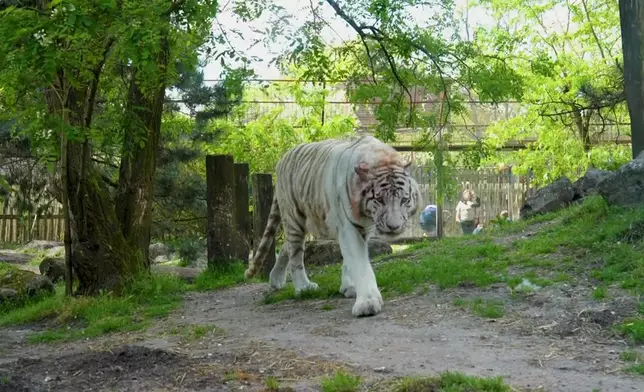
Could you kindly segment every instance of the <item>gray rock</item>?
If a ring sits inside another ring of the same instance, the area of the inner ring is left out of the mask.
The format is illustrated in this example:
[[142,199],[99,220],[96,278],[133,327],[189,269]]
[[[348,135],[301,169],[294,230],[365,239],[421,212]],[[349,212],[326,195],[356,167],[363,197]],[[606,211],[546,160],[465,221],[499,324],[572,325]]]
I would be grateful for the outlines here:
[[619,168],[613,175],[605,177],[597,186],[598,192],[610,205],[629,206],[644,205],[644,151],[636,158]]
[[50,295],[55,293],[55,287],[51,280],[47,276],[37,275],[27,283],[26,286],[26,291],[27,295],[31,296],[42,295],[40,294]]
[[54,283],[61,281],[65,281],[66,275],[66,271],[64,259],[52,258],[47,257],[42,260],[39,266],[39,270],[42,275],[46,276]]
[[597,193],[597,188],[599,183],[606,178],[610,176],[614,175],[614,173],[610,171],[603,170],[591,168],[587,170],[584,176],[578,179],[573,185],[575,189],[576,197],[581,198]]
[[168,262],[171,260],[169,256],[167,255],[160,255],[158,256],[152,260],[152,263],[155,264],[167,263]]
[[65,247],[63,246],[56,246],[52,248],[51,248],[46,252],[46,256],[48,257],[57,258],[64,257],[65,253]]
[[194,268],[171,266],[154,265],[151,267],[151,271],[156,274],[165,274],[174,275],[187,282],[188,283],[194,283],[198,276],[201,274],[202,270]]
[[23,248],[28,249],[46,250],[57,247],[62,246],[63,246],[63,243],[58,241],[33,240],[24,246]]
[[17,296],[17,291],[13,289],[7,288],[0,288],[0,304],[1,304],[13,301]]
[[168,246],[162,243],[154,243],[149,245],[149,257],[151,260],[155,260],[160,256],[164,256],[168,257],[170,252]]
[[0,253],[0,260],[12,264],[25,264],[29,262],[33,257],[32,255],[18,252],[13,250],[2,250]]
[[567,177],[563,177],[558,180],[540,189],[532,196],[527,199],[520,210],[520,215],[521,219],[529,218],[541,214],[552,212],[569,206],[575,196],[575,190],[573,185]]
[[[307,265],[328,265],[342,262],[342,256],[339,244],[337,241],[329,240],[317,240],[315,241],[310,241],[305,244],[304,261]],[[378,239],[373,238],[369,242],[369,254],[370,258],[380,255],[393,253],[392,247],[388,244]]]

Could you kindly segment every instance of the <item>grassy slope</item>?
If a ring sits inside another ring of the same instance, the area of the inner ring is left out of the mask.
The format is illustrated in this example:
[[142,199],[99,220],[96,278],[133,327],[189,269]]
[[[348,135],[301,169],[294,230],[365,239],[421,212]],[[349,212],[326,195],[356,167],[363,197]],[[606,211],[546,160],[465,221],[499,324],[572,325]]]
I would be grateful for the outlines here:
[[[64,285],[57,285],[56,295],[42,299],[35,299],[16,309],[0,309],[0,327],[11,325],[44,322],[48,328],[43,332],[34,333],[28,337],[31,342],[49,342],[66,341],[99,336],[111,332],[134,331],[143,329],[155,319],[167,317],[170,312],[181,305],[184,292],[190,291],[203,291],[214,290],[235,285],[245,280],[243,274],[245,267],[241,264],[234,264],[228,269],[221,271],[208,270],[202,273],[192,285],[187,284],[177,277],[166,275],[145,276],[133,279],[122,296],[104,295],[96,297],[84,297],[68,298],[64,296]],[[13,268],[5,263],[0,263],[0,269]]]
[[[619,287],[636,296],[644,294],[644,208],[631,209],[610,207],[598,196],[564,210],[528,220],[508,224],[479,236],[449,238],[439,242],[431,241],[413,245],[398,254],[395,261],[373,261],[378,283],[384,298],[405,294],[420,293],[433,287],[444,289],[460,286],[484,287],[494,283],[504,283],[516,291],[526,290],[518,285],[525,279],[538,286],[546,286],[562,282],[574,283],[578,278],[587,280],[597,287],[593,295],[598,300],[606,295],[608,287]],[[265,303],[276,303],[287,299],[325,298],[339,296],[340,265],[312,269],[311,278],[320,285],[320,291],[304,293],[296,298],[291,284],[283,290],[272,293],[265,298]],[[485,317],[501,317],[502,311],[498,304],[475,300],[469,302],[455,299],[455,305],[471,308],[476,313]],[[620,331],[637,342],[644,342],[644,319],[640,317],[624,322]]]
[[[597,288],[593,294],[597,300],[604,297],[611,287],[618,287],[639,296],[644,292],[644,208],[636,209],[609,208],[601,198],[590,198],[582,205],[527,221],[515,222],[483,235],[432,241],[416,244],[397,254],[395,260],[374,262],[378,283],[385,298],[403,294],[421,293],[430,289],[445,289],[453,287],[484,287],[494,283],[506,284],[516,291],[524,278],[537,285],[545,286],[565,281],[572,283],[577,279],[589,279]],[[0,313],[0,326],[29,323],[46,320],[50,330],[30,337],[35,341],[59,341],[100,335],[108,332],[142,329],[155,318],[164,317],[181,304],[182,294],[190,290],[214,290],[243,282],[243,266],[238,264],[225,271],[206,271],[193,286],[168,276],[149,277],[135,280],[123,297],[105,296],[94,298],[65,298],[60,287],[56,296],[33,302],[21,308]],[[298,300],[339,296],[340,265],[314,269],[311,276],[320,286],[320,291],[304,293]],[[482,317],[502,317],[502,305],[480,300],[455,299],[454,305],[468,308]],[[636,342],[644,342],[644,318],[640,317],[625,322],[619,331]],[[285,289],[267,296],[264,302],[273,303],[296,297],[290,284]]]

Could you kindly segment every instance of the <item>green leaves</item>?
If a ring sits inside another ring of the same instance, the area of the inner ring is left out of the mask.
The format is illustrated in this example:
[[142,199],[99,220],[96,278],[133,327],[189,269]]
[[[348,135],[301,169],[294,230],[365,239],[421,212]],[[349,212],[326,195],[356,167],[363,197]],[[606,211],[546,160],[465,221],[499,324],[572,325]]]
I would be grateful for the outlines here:
[[[504,80],[504,72],[499,72],[492,83],[484,77],[485,90],[494,90],[497,82],[519,95],[521,112],[518,117],[500,121],[486,130],[486,142],[499,147],[509,141],[537,138],[527,149],[509,154],[493,154],[484,161],[489,163],[500,160],[513,162],[517,171],[524,173],[532,169],[537,184],[545,184],[565,174],[573,180],[584,173],[588,166],[607,167],[623,162],[624,147],[611,143],[620,134],[629,133],[627,127],[616,125],[629,122],[624,100],[621,71],[616,69],[614,58],[622,55],[619,46],[620,33],[617,3],[605,0],[585,0],[581,3],[573,3],[556,0],[487,0],[478,3],[495,18],[496,26],[477,30],[476,38],[478,47],[502,51],[509,67],[508,72],[513,72],[521,80],[522,88],[512,88],[509,80]],[[556,11],[558,24],[552,21],[552,16]]]

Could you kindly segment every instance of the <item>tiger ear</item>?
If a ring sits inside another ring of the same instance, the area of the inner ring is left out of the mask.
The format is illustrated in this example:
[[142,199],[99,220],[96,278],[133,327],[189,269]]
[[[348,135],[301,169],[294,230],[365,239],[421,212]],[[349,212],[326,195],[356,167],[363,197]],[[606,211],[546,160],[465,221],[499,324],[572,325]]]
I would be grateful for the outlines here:
[[369,179],[369,168],[368,164],[364,162],[357,163],[354,169],[357,174],[362,182],[367,182]]
[[407,175],[411,175],[411,171],[413,162],[413,157],[408,163],[403,166],[404,170]]

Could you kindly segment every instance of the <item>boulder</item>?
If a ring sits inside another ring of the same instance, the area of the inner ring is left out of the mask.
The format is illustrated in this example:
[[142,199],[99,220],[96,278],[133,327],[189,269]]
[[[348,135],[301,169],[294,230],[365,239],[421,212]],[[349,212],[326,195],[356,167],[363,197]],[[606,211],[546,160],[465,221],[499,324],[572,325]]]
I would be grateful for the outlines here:
[[64,257],[65,253],[65,247],[63,246],[55,246],[57,247],[50,248],[46,253],[46,257],[57,258]]
[[61,281],[65,281],[66,276],[66,272],[65,263],[63,259],[47,257],[43,259],[39,265],[39,270],[42,275],[46,276],[54,283]]
[[604,179],[614,174],[613,172],[594,168],[589,168],[584,176],[580,178],[573,184],[575,191],[575,197],[579,199],[583,198],[586,196],[591,195],[597,193],[597,188],[599,183]]
[[170,249],[167,245],[160,242],[156,242],[158,243],[150,244],[149,253],[150,259],[155,260],[156,260],[156,258],[160,256],[164,256],[166,257],[170,256]]
[[55,290],[55,287],[51,280],[45,276],[40,275],[30,271],[12,268],[0,270],[0,288],[15,290],[18,296],[25,296],[48,295],[54,294]]
[[12,250],[2,250],[0,253],[0,262],[4,262],[14,264],[25,264],[29,262],[34,257],[31,255]]
[[57,247],[62,246],[63,246],[63,243],[58,241],[33,240],[25,245],[23,248],[25,249],[46,250]]
[[644,151],[636,158],[619,168],[613,175],[605,177],[597,186],[598,193],[611,205],[626,206],[644,205]]
[[194,268],[172,266],[152,265],[151,268],[152,272],[158,274],[167,274],[174,275],[187,282],[188,283],[194,283],[198,276],[201,274],[202,270]]
[[55,287],[51,280],[48,277],[40,275],[35,275],[32,279],[27,282],[25,288],[28,296],[34,296],[43,294],[46,295],[51,295],[55,293]]
[[552,212],[569,206],[575,196],[575,190],[573,185],[567,177],[563,177],[558,180],[540,189],[532,196],[527,199],[520,210],[520,215],[521,219],[529,218],[541,214]]
[[[318,240],[314,241],[310,241],[305,244],[304,259],[305,264],[309,266],[316,265],[320,266],[338,263],[342,263],[342,257],[339,244],[337,241],[331,240]],[[369,254],[370,258],[380,255],[393,253],[392,247],[388,244],[378,239],[373,238],[369,242]]]
[[5,288],[0,288],[0,305],[10,302],[14,301],[17,297],[17,291],[13,289]]

